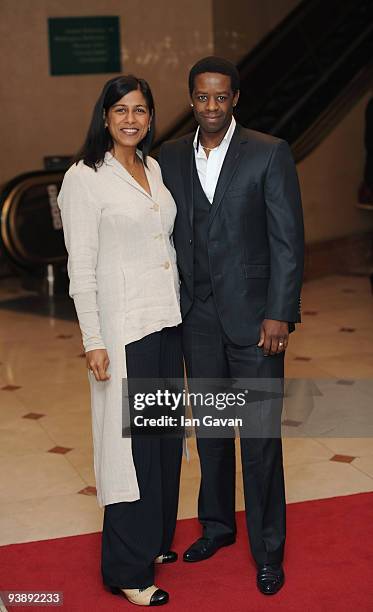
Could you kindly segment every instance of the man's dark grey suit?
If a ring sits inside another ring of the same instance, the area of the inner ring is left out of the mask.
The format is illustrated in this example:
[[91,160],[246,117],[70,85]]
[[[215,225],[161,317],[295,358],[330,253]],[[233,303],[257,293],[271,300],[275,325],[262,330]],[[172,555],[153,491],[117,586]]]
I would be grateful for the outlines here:
[[[207,200],[198,178],[193,147],[194,134],[163,144],[159,158],[164,181],[176,201],[177,213],[173,235],[181,281],[181,307],[183,318],[183,344],[188,377],[195,378],[283,378],[284,353],[265,357],[258,345],[262,320],[269,319],[289,322],[290,332],[300,320],[300,296],[303,274],[304,233],[300,191],[294,162],[289,147],[285,141],[237,125],[223,163],[212,204]],[[258,565],[282,562],[285,538],[285,503],[281,439],[267,436],[257,438],[241,437],[241,449],[247,524],[252,553]],[[234,440],[230,438],[211,439],[197,438],[201,469],[201,484],[199,498],[199,519],[203,526],[203,536],[218,542],[234,538],[236,532],[234,508],[235,492],[235,467]]]

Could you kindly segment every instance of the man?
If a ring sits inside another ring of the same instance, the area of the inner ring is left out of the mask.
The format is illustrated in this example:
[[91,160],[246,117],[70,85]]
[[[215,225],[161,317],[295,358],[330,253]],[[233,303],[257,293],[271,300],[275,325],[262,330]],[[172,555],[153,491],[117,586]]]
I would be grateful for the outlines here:
[[[297,175],[289,147],[285,141],[241,127],[233,119],[233,110],[239,99],[239,75],[234,65],[224,59],[209,57],[199,61],[191,70],[189,80],[191,103],[199,127],[195,133],[164,144],[161,149],[160,160],[164,181],[176,200],[178,211],[174,232],[181,282],[181,305],[183,317],[183,343],[187,373],[190,378],[283,379],[284,356],[289,334],[300,319],[300,294],[303,271],[303,220]],[[285,580],[282,566],[285,538],[285,503],[281,437],[246,437],[240,436],[247,525],[251,550],[258,567],[257,586],[263,594],[275,594],[282,586]],[[184,561],[197,562],[211,557],[219,548],[235,542],[235,447],[233,438],[197,438],[201,475],[198,510],[204,534],[184,553]]]

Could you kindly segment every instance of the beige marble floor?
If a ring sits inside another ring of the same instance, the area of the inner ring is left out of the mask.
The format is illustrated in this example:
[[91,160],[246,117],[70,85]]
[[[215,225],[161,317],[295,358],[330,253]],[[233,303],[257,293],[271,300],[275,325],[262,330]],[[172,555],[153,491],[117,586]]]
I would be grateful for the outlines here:
[[[17,284],[2,280],[0,290],[0,383],[0,545],[98,531],[101,526],[102,515],[96,504],[92,458],[88,387],[79,331],[76,323],[51,317],[40,316],[4,308],[5,301],[24,294]],[[315,435],[311,437],[301,427],[297,430],[291,402],[286,407],[285,416],[291,423],[285,429],[290,435],[284,439],[284,453],[287,499],[292,502],[373,490],[373,436],[363,433],[370,418],[371,384],[373,377],[373,300],[367,279],[355,277],[330,277],[305,284],[303,295],[304,322],[292,336],[286,359],[286,373],[288,378],[339,381],[340,385],[333,396],[349,426],[349,407],[355,416],[360,409],[361,417],[360,431],[352,436]],[[193,438],[189,443],[191,460],[183,462],[179,517],[196,516],[196,501],[199,482],[199,465]],[[244,508],[241,468],[237,443],[237,509]],[[358,388],[351,389],[351,379],[364,379]],[[314,410],[321,410],[317,397],[312,399]]]

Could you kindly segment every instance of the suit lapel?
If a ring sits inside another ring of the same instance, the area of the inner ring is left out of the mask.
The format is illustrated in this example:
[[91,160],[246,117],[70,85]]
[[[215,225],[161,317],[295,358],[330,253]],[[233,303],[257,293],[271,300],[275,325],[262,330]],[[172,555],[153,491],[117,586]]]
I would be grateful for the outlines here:
[[181,169],[181,174],[183,179],[184,189],[185,203],[191,228],[193,228],[194,205],[193,200],[193,173],[194,155],[193,142],[194,136],[186,138],[184,142],[184,150],[180,161]]
[[158,173],[157,173],[153,171],[152,170],[151,162],[148,161],[148,166],[147,168],[144,164],[144,169],[147,177],[150,188],[151,194],[151,198],[157,202],[159,188],[160,184],[160,180],[158,177]]
[[244,138],[239,125],[237,125],[228,148],[221,170],[215,192],[210,214],[210,219],[209,223],[211,224],[220,205],[224,195],[237,169],[242,152],[241,144],[246,142],[246,139]]

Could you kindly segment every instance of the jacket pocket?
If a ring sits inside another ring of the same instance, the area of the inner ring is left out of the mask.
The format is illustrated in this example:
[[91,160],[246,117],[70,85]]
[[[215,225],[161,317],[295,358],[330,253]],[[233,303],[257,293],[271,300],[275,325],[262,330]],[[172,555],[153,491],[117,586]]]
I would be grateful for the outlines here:
[[270,278],[270,264],[243,264],[244,268],[244,273],[246,278]]

